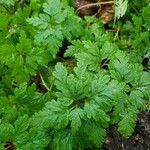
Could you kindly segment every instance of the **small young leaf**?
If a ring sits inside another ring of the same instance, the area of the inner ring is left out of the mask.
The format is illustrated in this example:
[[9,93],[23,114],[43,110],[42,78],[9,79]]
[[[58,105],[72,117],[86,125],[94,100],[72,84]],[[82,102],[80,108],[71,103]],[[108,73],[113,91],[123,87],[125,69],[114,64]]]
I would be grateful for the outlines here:
[[119,19],[120,18],[126,13],[127,8],[128,4],[127,6],[128,2],[128,0],[116,0],[115,5],[116,5],[115,8],[115,18]]

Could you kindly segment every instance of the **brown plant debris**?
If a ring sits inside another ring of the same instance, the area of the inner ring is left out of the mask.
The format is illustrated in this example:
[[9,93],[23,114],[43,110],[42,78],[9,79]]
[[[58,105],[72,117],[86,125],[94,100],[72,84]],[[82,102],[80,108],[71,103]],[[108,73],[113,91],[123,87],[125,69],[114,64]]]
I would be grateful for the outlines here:
[[103,24],[107,24],[111,22],[113,20],[114,16],[114,10],[113,5],[114,7],[114,1],[108,0],[101,0],[97,1],[93,0],[76,0],[75,4],[75,8],[77,11],[80,17],[81,15],[81,17],[88,16],[97,16],[95,17],[100,18]]

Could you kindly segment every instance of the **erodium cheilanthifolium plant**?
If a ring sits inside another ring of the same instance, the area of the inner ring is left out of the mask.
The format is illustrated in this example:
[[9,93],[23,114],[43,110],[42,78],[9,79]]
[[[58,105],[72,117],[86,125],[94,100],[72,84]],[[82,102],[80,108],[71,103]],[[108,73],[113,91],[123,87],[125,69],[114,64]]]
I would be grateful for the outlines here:
[[0,0],[0,98],[0,150],[80,150],[101,148],[107,136],[108,127],[115,125],[121,135],[127,138],[131,136],[134,131],[139,112],[147,109],[150,96],[150,1],[147,0],[142,3],[138,0],[135,1],[119,0],[113,0],[114,10],[114,20],[108,25],[103,25],[101,19],[94,16],[85,16],[82,18],[78,16],[78,12],[74,9],[75,0],[24,0],[20,1],[16,0]]

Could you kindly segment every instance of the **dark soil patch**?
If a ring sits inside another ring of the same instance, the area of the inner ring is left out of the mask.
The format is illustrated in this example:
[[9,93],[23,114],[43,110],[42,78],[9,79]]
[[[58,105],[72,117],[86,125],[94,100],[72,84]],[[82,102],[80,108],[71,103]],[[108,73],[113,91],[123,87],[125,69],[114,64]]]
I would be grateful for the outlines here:
[[5,147],[4,145],[5,150],[16,150],[16,146],[12,143],[8,142],[9,143],[5,144]]
[[40,74],[35,75],[37,76],[32,77],[28,84],[31,85],[34,83],[35,83],[36,87],[38,92],[42,93],[46,93],[47,91],[47,90],[43,84],[41,79]]
[[66,59],[70,59],[70,57],[68,58],[64,57],[64,53],[66,52],[68,46],[72,44],[67,40],[65,39],[62,44],[62,47],[60,48],[58,53],[57,54],[58,59],[59,58]]
[[149,60],[150,62],[149,58],[144,58],[142,62],[143,68],[144,66],[144,71],[149,71],[150,70],[149,65]]
[[103,150],[150,150],[150,112],[148,112],[144,111],[146,112],[141,112],[139,115],[139,119],[138,119],[136,128],[134,134],[128,139],[123,138],[117,131],[117,128],[113,126],[113,127],[110,128],[108,132],[108,136],[106,140],[105,144],[102,149]]

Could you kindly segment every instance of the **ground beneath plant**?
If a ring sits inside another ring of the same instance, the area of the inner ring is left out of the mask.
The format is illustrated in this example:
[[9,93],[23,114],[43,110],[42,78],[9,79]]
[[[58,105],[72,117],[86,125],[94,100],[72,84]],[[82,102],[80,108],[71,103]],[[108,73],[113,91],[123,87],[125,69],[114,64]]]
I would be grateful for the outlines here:
[[139,114],[139,119],[138,119],[136,128],[134,134],[128,139],[123,138],[117,131],[117,128],[113,126],[108,131],[108,136],[104,145],[102,149],[100,150],[150,150],[150,112],[144,111]]

